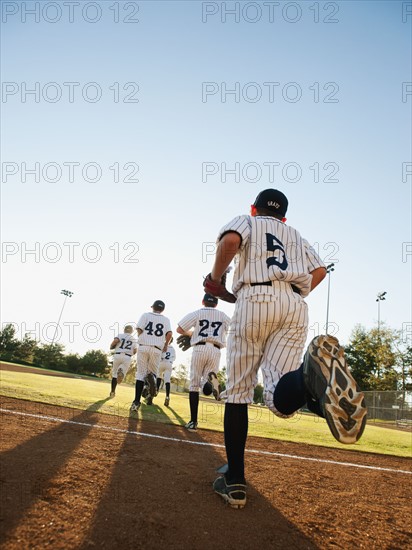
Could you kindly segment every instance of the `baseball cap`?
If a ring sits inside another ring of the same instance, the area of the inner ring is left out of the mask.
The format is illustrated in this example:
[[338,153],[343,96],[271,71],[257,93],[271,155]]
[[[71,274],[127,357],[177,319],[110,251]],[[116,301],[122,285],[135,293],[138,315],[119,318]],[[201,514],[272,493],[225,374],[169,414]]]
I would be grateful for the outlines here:
[[218,303],[218,299],[210,294],[207,293],[204,295],[203,302],[210,304],[215,305],[219,304]]
[[274,211],[273,212],[282,216],[285,216],[288,206],[288,200],[284,194],[280,191],[275,189],[267,189],[260,192],[255,201],[253,205],[258,208],[263,208]]
[[165,303],[161,300],[156,300],[152,305],[151,307],[156,309],[159,310],[164,310],[165,308]]

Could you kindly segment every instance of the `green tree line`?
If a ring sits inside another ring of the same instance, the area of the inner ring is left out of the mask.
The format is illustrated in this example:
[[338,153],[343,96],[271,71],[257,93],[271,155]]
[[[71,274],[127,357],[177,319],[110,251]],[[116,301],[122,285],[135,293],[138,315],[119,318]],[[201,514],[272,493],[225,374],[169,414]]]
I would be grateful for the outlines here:
[[82,357],[78,354],[65,354],[63,345],[57,343],[49,344],[40,343],[33,339],[27,334],[20,340],[15,336],[16,332],[13,324],[7,324],[0,332],[0,359],[4,361],[9,361],[26,363],[41,367],[80,374],[95,375],[103,377],[107,376],[109,371],[107,354],[100,350],[89,350]]

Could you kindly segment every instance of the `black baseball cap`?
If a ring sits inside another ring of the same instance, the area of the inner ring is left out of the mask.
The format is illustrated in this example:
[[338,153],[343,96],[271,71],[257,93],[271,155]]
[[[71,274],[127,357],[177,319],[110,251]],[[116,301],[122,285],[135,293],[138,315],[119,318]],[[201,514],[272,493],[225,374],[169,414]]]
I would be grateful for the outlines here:
[[157,310],[164,310],[165,308],[165,303],[161,300],[156,300],[151,307]]
[[288,206],[288,199],[283,193],[278,190],[274,189],[267,189],[260,192],[255,201],[253,205],[258,208],[262,208],[270,210],[279,215],[285,216]]
[[218,303],[218,299],[210,294],[207,293],[204,295],[203,302],[213,305],[217,305]]

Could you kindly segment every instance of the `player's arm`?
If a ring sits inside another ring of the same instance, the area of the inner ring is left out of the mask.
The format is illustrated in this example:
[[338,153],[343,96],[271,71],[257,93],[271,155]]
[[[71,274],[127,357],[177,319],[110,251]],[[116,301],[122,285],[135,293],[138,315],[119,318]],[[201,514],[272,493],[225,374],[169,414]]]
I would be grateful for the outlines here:
[[164,346],[162,351],[165,352],[166,352],[172,338],[172,331],[168,331],[166,334],[166,338]]
[[119,338],[115,337],[117,338],[114,338],[114,339],[110,345],[110,349],[115,349],[117,345],[120,341]]
[[213,281],[218,282],[226,271],[228,267],[237,253],[242,243],[242,239],[239,233],[233,231],[229,231],[224,234],[220,240],[217,247],[214,263],[211,273],[211,277]]
[[176,330],[177,333],[182,335],[186,335],[191,337],[193,331],[186,331],[179,325]]
[[135,329],[137,330],[138,337],[139,336],[143,333],[143,330],[139,328]]
[[325,277],[326,275],[326,268],[324,267],[320,267],[310,272],[310,273],[312,277],[311,286],[311,291],[319,285]]

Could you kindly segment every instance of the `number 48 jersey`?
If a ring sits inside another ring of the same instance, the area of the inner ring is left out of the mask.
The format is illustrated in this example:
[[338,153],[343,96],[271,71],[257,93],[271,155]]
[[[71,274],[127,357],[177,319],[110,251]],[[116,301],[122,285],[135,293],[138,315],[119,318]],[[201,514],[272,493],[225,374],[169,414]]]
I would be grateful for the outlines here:
[[194,328],[191,340],[191,345],[193,346],[200,342],[210,342],[219,345],[219,347],[225,347],[226,343],[226,335],[230,321],[230,318],[224,313],[214,308],[204,307],[185,316],[178,324],[184,331],[190,331],[190,329]]
[[139,345],[145,345],[154,346],[160,349],[163,348],[166,338],[166,334],[171,331],[171,327],[170,320],[165,316],[159,313],[153,312],[147,312],[142,315],[137,323],[137,328],[143,330],[138,339]]

